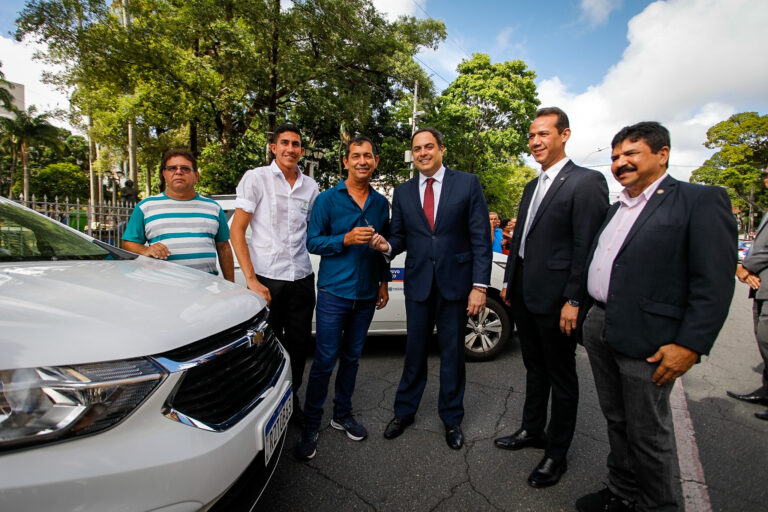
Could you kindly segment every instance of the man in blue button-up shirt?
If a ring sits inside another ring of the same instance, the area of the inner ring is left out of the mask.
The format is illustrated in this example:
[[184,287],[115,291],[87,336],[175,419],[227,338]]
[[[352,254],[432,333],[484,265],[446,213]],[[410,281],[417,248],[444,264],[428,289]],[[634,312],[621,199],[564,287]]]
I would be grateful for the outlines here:
[[328,391],[329,380],[338,358],[340,362],[336,380],[332,428],[344,431],[351,440],[360,441],[367,437],[367,430],[353,418],[351,400],[364,341],[375,310],[383,308],[388,302],[388,283],[391,279],[389,265],[381,253],[369,247],[373,235],[378,232],[386,237],[389,233],[389,202],[371,187],[370,182],[379,160],[374,144],[367,137],[354,137],[347,145],[343,162],[348,171],[347,179],[319,195],[312,211],[307,236],[308,252],[321,256],[317,285],[318,289],[316,312],[316,347],[306,392],[304,428],[297,450],[297,456],[304,461],[314,457],[324,404]]

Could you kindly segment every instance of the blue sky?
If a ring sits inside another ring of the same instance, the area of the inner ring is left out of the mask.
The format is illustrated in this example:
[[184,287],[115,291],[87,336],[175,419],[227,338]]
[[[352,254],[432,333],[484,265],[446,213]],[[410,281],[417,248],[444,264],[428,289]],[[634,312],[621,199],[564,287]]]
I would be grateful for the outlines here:
[[[768,0],[551,0],[544,2],[509,0],[372,0],[376,7],[392,19],[400,15],[438,18],[446,23],[448,38],[436,51],[423,51],[418,57],[432,75],[436,88],[441,91],[456,75],[456,64],[476,52],[489,54],[493,62],[521,59],[536,72],[538,93],[543,106],[558,105],[569,114],[573,133],[567,147],[568,154],[578,163],[608,172],[610,139],[621,127],[643,120],[658,120],[668,127],[672,135],[671,174],[684,180],[712,154],[703,145],[707,128],[737,112],[752,111],[768,114],[768,71],[763,54],[768,45]],[[66,105],[66,98],[38,81],[44,66],[31,60],[32,49],[17,44],[6,36],[24,2],[20,0],[3,0],[0,4],[0,56],[7,79],[26,84],[27,104],[36,104],[43,109]],[[614,191],[617,187],[612,177],[608,177]]]

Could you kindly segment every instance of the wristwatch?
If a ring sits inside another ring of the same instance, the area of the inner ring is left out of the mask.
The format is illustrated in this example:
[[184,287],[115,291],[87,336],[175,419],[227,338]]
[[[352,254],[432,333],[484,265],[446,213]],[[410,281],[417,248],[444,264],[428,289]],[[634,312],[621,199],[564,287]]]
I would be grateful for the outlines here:
[[568,304],[574,307],[579,307],[580,305],[580,301],[573,299],[568,299]]

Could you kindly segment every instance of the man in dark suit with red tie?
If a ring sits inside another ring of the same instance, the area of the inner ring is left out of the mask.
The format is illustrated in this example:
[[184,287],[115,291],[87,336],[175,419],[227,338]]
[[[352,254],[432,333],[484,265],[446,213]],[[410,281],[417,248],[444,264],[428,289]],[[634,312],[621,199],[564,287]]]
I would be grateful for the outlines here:
[[[578,381],[575,364],[576,333],[579,317],[586,295],[586,263],[591,242],[602,222],[608,207],[607,182],[601,173],[575,165],[565,154],[565,145],[571,134],[567,116],[560,108],[541,108],[530,126],[528,137],[530,151],[542,169],[541,175],[527,184],[521,200],[517,226],[511,241],[502,296],[511,308],[520,339],[522,356],[526,369],[526,391],[521,426],[514,434],[494,440],[497,447],[513,450],[529,447],[544,448],[544,456],[528,478],[528,483],[535,488],[555,485],[566,470],[566,457],[575,429],[578,399]],[[548,403],[552,395],[551,416],[547,426]]]
[[465,386],[464,335],[467,315],[476,315],[484,308],[492,261],[487,205],[477,176],[445,168],[442,163],[444,148],[441,134],[436,130],[424,127],[412,136],[413,160],[420,174],[397,188],[394,192],[389,244],[378,235],[370,244],[393,256],[406,250],[404,290],[407,320],[407,344],[403,374],[395,397],[394,416],[383,434],[388,440],[397,437],[413,422],[426,384],[428,342],[436,325],[441,360],[438,411],[446,430],[446,441],[449,447],[459,450],[463,445],[463,433],[460,426],[464,415],[463,400]]

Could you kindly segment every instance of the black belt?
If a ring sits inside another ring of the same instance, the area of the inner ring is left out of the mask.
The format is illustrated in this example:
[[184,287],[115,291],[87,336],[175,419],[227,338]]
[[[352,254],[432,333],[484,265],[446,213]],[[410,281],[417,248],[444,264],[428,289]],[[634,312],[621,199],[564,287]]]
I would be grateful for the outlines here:
[[606,308],[606,303],[600,301],[594,300],[593,302],[594,306],[598,307],[600,309],[605,310]]

